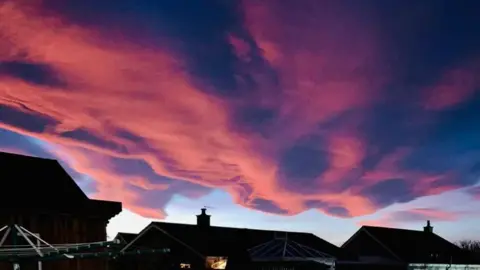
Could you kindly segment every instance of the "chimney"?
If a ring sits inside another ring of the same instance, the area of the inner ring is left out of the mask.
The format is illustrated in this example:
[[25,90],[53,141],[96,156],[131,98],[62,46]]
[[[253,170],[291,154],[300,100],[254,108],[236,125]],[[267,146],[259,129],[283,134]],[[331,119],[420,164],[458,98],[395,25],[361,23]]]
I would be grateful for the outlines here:
[[430,220],[427,220],[427,224],[424,228],[424,232],[433,233],[433,228],[430,223]]
[[210,215],[206,214],[206,208],[202,208],[201,210],[201,214],[199,215],[197,215],[197,226],[205,227],[209,227],[210,225]]

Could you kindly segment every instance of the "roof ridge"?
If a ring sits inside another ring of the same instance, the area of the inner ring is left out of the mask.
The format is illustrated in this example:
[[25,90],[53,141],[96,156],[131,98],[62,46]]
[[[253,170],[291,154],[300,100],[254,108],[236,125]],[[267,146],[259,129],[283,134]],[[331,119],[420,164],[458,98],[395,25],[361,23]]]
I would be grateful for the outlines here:
[[[399,228],[386,227],[376,226],[363,226],[361,227],[365,227],[365,229],[371,228],[374,229],[383,229],[393,231],[400,231],[412,233],[424,234],[427,235],[427,233],[422,230],[418,230]],[[434,232],[429,232],[428,235],[430,235],[441,238],[446,241],[451,243],[450,241],[442,237],[436,233]]]
[[[288,231],[280,230],[274,230],[276,229],[270,230],[266,229],[248,228],[237,227],[217,226],[210,226],[210,228],[230,229],[233,230],[245,230],[256,231],[271,232],[273,233],[278,232],[287,233],[304,234],[306,235],[311,234],[321,239],[321,238],[314,234],[309,232]],[[152,223],[159,224],[169,224],[173,225],[190,226],[194,227],[198,226],[197,224],[183,223],[172,222],[158,221],[152,221]]]
[[[370,228],[378,229],[393,230],[397,230],[413,232],[423,233],[425,231],[419,230],[410,229],[400,228],[391,227],[375,226],[363,225],[362,227],[367,229]],[[436,235],[433,231],[432,233]]]
[[17,153],[2,151],[0,151],[0,155],[6,155],[19,157],[24,158],[34,159],[38,160],[53,161],[57,161],[56,159],[52,158],[48,158],[36,156],[29,154]]

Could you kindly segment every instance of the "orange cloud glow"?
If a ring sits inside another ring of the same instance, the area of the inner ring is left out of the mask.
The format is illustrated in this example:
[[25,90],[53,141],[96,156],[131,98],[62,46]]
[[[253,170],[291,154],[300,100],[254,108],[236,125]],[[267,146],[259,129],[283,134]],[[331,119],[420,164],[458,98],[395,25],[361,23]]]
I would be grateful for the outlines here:
[[[166,215],[163,209],[175,192],[198,198],[214,187],[228,191],[237,203],[249,208],[290,215],[314,208],[330,215],[347,217],[370,214],[388,205],[465,186],[472,183],[457,183],[459,173],[447,167],[442,172],[415,167],[418,161],[407,162],[426,143],[421,129],[435,117],[430,114],[467,101],[478,90],[477,69],[455,69],[419,92],[420,102],[404,102],[418,111],[413,120],[401,118],[403,111],[391,109],[403,100],[389,92],[396,75],[390,68],[392,58],[382,30],[375,21],[356,9],[343,7],[334,1],[304,0],[301,5],[251,0],[241,1],[242,21],[217,35],[208,35],[196,29],[188,42],[158,30],[150,43],[130,36],[120,28],[107,33],[96,27],[69,19],[45,8],[46,1],[35,1],[27,5],[13,0],[0,2],[0,128],[34,137],[57,147],[52,153],[74,170],[95,180],[96,186],[95,198],[123,201],[125,208],[147,217],[162,218]],[[423,209],[411,213],[443,219],[455,218],[447,214]],[[196,36],[206,35],[209,43],[194,43]],[[391,115],[379,110],[390,110]]]

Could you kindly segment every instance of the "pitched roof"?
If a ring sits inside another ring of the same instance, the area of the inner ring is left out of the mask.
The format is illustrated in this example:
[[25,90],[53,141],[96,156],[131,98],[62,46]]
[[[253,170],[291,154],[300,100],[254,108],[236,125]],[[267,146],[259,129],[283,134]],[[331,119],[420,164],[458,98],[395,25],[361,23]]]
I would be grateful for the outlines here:
[[432,232],[428,232],[395,228],[368,226],[364,226],[358,231],[362,230],[372,237],[391,253],[402,260],[409,263],[417,262],[456,263],[463,263],[467,260],[469,260],[466,255],[459,247],[436,234]]
[[98,213],[105,213],[113,216],[117,214],[121,211],[121,203],[89,199],[75,182],[62,167],[59,162],[55,160],[28,156],[3,152],[0,152],[0,174],[2,179],[0,191],[0,208],[2,208],[2,212],[11,211],[31,211],[36,210],[60,211],[65,213],[82,211],[94,215]]
[[130,243],[138,234],[132,233],[127,233],[119,232],[115,237],[115,239],[119,239],[123,241],[124,241],[125,245],[126,244]]
[[[1,199],[9,199],[13,196],[18,197],[23,190],[28,189],[37,192],[28,192],[32,201],[46,196],[55,194],[55,197],[61,196],[69,201],[74,200],[87,200],[88,198],[56,160],[33,157],[10,153],[0,152],[0,173],[5,181],[2,181],[2,185],[6,188],[2,188],[5,194],[2,194]],[[60,190],[63,192],[58,192]]]
[[[226,253],[233,253],[242,251],[246,252],[247,250],[256,246],[274,239],[277,234],[285,234],[287,232],[253,229],[209,226],[211,227],[204,227],[195,225],[160,222],[153,222],[143,230],[130,244],[138,247],[142,243],[141,239],[143,234],[150,229],[155,229],[160,233],[164,234],[199,254],[204,256],[223,255]],[[288,232],[289,239],[298,243],[327,254],[330,254],[335,257],[345,257],[344,252],[336,246],[322,239],[311,233],[295,232]],[[126,249],[129,249],[127,244]]]

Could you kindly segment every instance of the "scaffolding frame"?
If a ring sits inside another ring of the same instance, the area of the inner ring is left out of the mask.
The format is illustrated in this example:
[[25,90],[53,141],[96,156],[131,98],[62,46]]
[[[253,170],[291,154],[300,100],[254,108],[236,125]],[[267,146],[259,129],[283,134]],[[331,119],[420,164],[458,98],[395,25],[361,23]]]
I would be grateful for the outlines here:
[[265,243],[263,243],[248,249],[250,256],[254,261],[304,261],[312,261],[330,266],[331,269],[334,269],[336,260],[334,256],[299,243],[288,238],[288,233],[286,233],[284,237],[279,237],[275,236],[275,238]]
[[[136,255],[158,253],[169,253],[170,249],[149,249],[135,250],[128,252],[120,250],[121,245],[119,240],[84,243],[50,244],[38,235],[17,224],[3,226],[0,230],[3,234],[0,240],[0,261],[4,261],[11,262],[14,270],[20,270],[20,262],[25,261],[38,261],[39,270],[41,270],[43,261],[57,260],[108,257],[116,258],[120,256],[131,255]],[[8,246],[4,244],[10,235],[14,245]],[[118,247],[118,250],[96,251],[94,249],[103,248],[109,249],[109,248]],[[19,238],[25,240],[28,245],[18,245]],[[31,237],[37,241],[37,245],[32,242]]]

